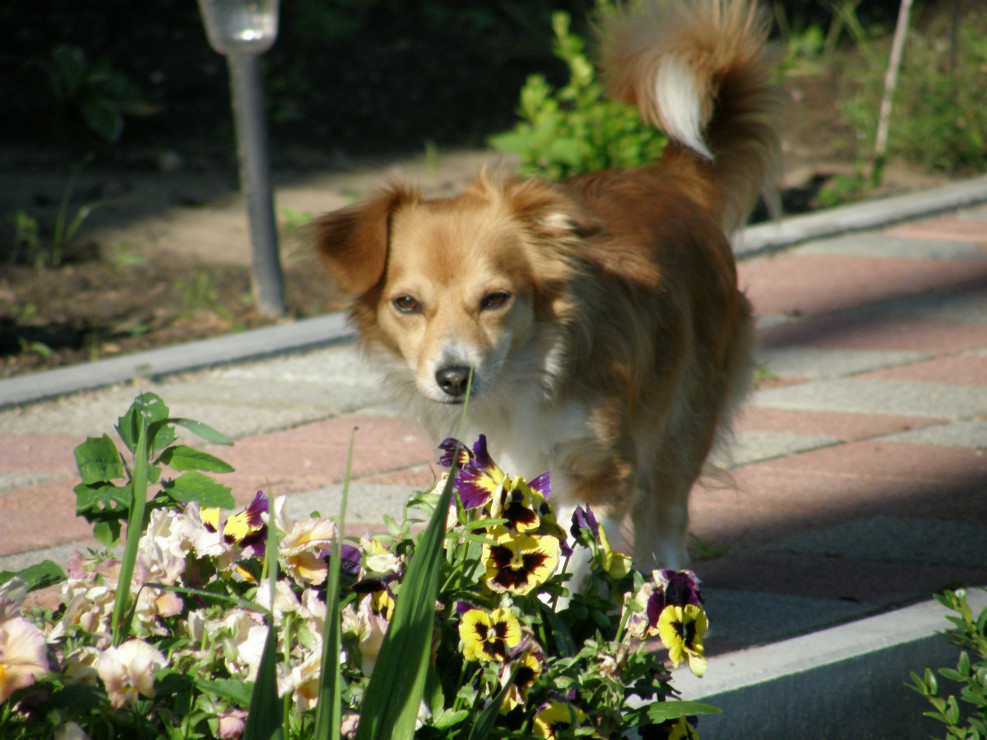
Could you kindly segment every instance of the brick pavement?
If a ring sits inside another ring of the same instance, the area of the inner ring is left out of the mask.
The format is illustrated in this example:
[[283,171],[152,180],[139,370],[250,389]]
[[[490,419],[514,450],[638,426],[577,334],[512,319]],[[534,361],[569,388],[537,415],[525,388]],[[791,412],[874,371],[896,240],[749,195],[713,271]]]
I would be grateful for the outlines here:
[[[740,277],[759,315],[759,385],[738,420],[732,458],[721,457],[731,479],[697,488],[692,503],[693,564],[707,588],[712,629],[709,644],[714,653],[773,640],[925,598],[946,585],[987,583],[987,209],[981,206],[880,230],[813,241],[774,255],[741,260]],[[0,568],[15,568],[48,555],[62,556],[86,540],[87,526],[73,517],[74,447],[85,436],[107,432],[139,388],[160,393],[174,413],[208,422],[239,440],[233,448],[218,451],[238,469],[226,479],[241,502],[259,488],[288,496],[292,513],[336,510],[351,429],[356,431],[350,521],[353,532],[379,527],[383,513],[398,515],[405,493],[432,480],[433,446],[415,426],[394,416],[384,404],[377,375],[359,365],[349,343],[138,383],[0,410]]]

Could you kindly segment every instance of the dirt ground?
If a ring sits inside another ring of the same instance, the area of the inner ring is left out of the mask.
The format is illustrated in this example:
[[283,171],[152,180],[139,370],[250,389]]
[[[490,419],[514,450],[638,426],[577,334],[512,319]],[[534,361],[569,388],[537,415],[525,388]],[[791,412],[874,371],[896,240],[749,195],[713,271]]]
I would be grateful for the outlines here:
[[[253,305],[250,284],[250,252],[246,221],[230,138],[145,132],[137,141],[87,159],[76,145],[53,146],[24,131],[0,131],[0,331],[0,378],[271,324]],[[287,136],[279,129],[273,145],[276,212],[280,223],[288,321],[341,308],[299,236],[300,226],[316,214],[337,208],[373,191],[375,185],[394,178],[422,182],[431,191],[453,191],[495,155],[476,146],[461,150],[439,146],[407,155],[372,156],[333,146],[310,146],[311,138]],[[840,122],[835,110],[836,83],[825,74],[795,78],[787,83],[795,101],[795,116],[784,137],[786,162],[785,201],[791,213],[814,209],[814,192],[837,173],[852,174],[857,162],[850,132]],[[889,166],[880,194],[909,191],[943,181],[900,164]],[[15,238],[17,215],[30,217],[39,228],[38,247],[31,249],[29,240]],[[71,238],[58,237],[56,229],[70,227],[77,218],[80,223]],[[206,111],[201,115],[229,119],[228,106],[224,114]]]

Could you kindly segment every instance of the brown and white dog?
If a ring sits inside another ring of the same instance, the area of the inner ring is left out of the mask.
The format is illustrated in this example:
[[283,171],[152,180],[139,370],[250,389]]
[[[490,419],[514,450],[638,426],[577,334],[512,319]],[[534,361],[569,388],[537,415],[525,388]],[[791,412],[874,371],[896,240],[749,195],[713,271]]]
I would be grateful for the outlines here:
[[613,97],[635,105],[645,119],[666,132],[672,142],[652,166],[581,175],[559,183],[482,174],[456,198],[427,199],[417,190],[392,185],[371,201],[323,216],[314,225],[319,252],[340,289],[355,298],[350,312],[366,351],[381,362],[394,389],[437,440],[457,432],[470,369],[473,373],[466,440],[486,434],[492,458],[508,472],[531,477],[550,471],[553,501],[573,506],[589,503],[614,526],[631,515],[635,561],[641,568],[684,566],[689,493],[733,405],[748,381],[752,331],[750,306],[738,287],[728,233],[742,224],[761,190],[771,184],[778,168],[779,146],[774,123],[785,104],[766,52],[767,22],[752,0],[678,0],[606,19],[601,30],[603,67]]

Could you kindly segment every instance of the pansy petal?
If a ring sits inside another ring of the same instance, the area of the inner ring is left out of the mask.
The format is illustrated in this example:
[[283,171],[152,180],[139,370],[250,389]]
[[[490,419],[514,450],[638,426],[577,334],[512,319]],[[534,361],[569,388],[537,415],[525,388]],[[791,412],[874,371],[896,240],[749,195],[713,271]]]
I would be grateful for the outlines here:
[[438,464],[443,467],[460,469],[466,466],[473,458],[473,454],[470,449],[454,438],[448,437],[437,446],[443,453],[439,459]]

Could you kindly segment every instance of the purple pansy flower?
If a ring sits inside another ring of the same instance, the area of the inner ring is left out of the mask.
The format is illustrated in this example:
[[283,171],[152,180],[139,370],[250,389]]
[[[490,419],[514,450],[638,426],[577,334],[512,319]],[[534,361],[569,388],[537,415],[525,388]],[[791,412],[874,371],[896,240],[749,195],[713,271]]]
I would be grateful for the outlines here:
[[486,437],[481,434],[471,450],[452,438],[447,438],[438,446],[444,451],[438,463],[446,467],[454,468],[460,471],[456,477],[456,488],[464,508],[468,510],[477,508],[489,502],[494,493],[504,482],[506,475],[492,460],[487,450]]

